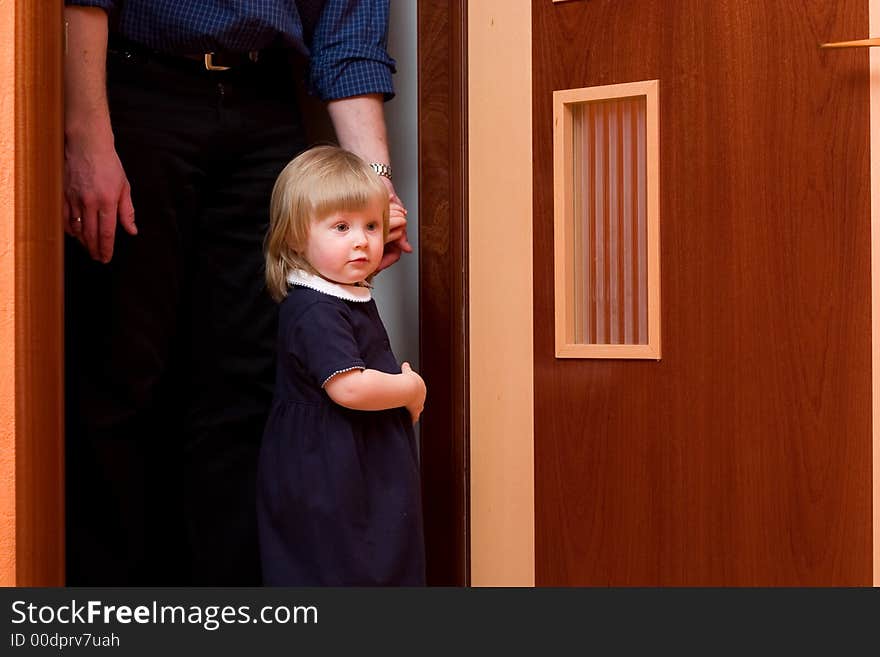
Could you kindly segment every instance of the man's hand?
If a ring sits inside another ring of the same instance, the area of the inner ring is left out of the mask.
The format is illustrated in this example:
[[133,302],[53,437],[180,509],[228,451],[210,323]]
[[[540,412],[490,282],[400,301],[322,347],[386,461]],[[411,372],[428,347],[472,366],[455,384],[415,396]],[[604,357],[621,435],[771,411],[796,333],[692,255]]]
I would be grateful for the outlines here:
[[407,222],[406,217],[407,211],[394,189],[392,182],[383,176],[382,179],[389,191],[390,210],[389,215],[389,231],[384,250],[377,272],[390,266],[399,260],[403,252],[411,253],[413,249],[407,239],[406,226]]
[[129,184],[115,149],[106,94],[106,67],[108,32],[107,12],[98,7],[66,6],[64,12],[67,28],[67,50],[64,60],[65,104],[65,169],[63,215],[64,230],[79,240],[95,260],[106,263],[112,259],[117,219],[129,234],[137,234]]
[[[327,108],[341,147],[358,155],[366,162],[390,163],[382,94],[374,93],[328,101]],[[403,252],[412,252],[412,247],[406,237],[406,210],[389,179],[382,176],[382,180],[388,189],[390,202],[389,233],[382,259],[377,270],[380,271],[399,260]]]
[[68,135],[65,146],[65,171],[63,215],[65,231],[79,240],[88,251],[92,258],[106,264],[112,259],[117,220],[131,236],[137,233],[129,183],[112,142],[112,137],[94,131],[87,135],[73,137]]

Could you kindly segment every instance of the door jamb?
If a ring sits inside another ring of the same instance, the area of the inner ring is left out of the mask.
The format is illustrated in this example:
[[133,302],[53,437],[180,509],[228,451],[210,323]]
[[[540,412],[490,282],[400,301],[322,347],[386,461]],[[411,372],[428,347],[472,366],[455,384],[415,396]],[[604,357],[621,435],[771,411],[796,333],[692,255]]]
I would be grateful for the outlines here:
[[[14,273],[12,290],[4,286],[3,322],[12,325],[13,343],[2,345],[14,354],[2,368],[10,392],[0,400],[2,417],[15,419],[0,437],[5,456],[2,466],[2,509],[4,516],[0,531],[0,584],[11,586],[64,586],[63,319],[63,235],[61,230],[62,150],[62,3],[17,1],[8,4],[0,26],[13,47],[14,71],[12,88],[4,87],[4,95],[13,98],[12,150],[3,154],[13,174],[2,182],[4,194],[14,198],[9,224],[4,227],[4,270],[11,259]],[[10,138],[4,125],[4,142]]]
[[418,0],[418,72],[420,288],[420,367],[430,389],[421,427],[421,451],[428,585],[465,586],[470,583],[469,463],[468,282],[468,247],[467,0]]
[[[62,40],[63,2],[31,3],[20,0],[14,3],[15,105],[14,146],[14,218],[14,251],[15,256],[14,397],[1,409],[15,419],[15,429],[2,439],[14,455],[3,493],[15,526],[0,528],[0,545],[13,557],[0,565],[0,581],[21,586],[64,586],[63,314],[63,238],[53,217],[61,217],[62,125]],[[423,419],[423,464],[429,583],[462,586],[469,583],[467,306],[467,144],[466,31],[467,1],[419,0],[419,89],[420,213],[425,239],[420,257],[422,312],[420,320],[421,343],[433,346],[421,354],[423,375],[432,382],[432,397]]]

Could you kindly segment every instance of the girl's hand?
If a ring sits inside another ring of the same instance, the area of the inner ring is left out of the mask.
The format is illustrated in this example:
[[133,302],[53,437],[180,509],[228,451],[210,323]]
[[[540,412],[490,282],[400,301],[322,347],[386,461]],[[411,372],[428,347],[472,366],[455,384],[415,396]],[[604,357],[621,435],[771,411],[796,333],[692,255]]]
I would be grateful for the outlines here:
[[426,397],[426,387],[422,377],[412,370],[408,362],[404,362],[401,368],[402,374],[413,378],[415,384],[414,389],[414,395],[410,402],[405,405],[410,414],[414,425],[418,422],[420,416],[423,410]]

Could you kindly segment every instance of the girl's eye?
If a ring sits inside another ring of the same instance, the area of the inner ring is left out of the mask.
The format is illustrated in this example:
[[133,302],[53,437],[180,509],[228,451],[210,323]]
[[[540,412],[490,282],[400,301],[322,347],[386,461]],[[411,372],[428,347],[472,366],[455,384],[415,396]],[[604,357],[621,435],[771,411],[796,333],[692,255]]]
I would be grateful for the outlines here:
[[333,226],[333,230],[339,232],[344,232],[348,230],[348,228],[347,224],[341,223],[340,223]]
[[376,231],[378,228],[378,224],[375,222],[369,222],[366,227],[368,231]]

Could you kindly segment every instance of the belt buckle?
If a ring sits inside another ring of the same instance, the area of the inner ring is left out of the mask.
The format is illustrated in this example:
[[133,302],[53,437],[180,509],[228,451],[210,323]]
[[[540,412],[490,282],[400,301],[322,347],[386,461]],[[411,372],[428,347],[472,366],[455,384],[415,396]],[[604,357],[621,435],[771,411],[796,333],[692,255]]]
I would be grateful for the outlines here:
[[[214,52],[204,53],[204,64],[207,71],[225,71],[231,68],[228,66],[217,65],[213,63]],[[259,58],[259,51],[251,51],[246,55],[250,61],[254,63],[258,62]]]
[[231,67],[225,66],[214,65],[213,60],[214,52],[209,52],[204,54],[204,63],[206,70],[211,71],[225,71]]

